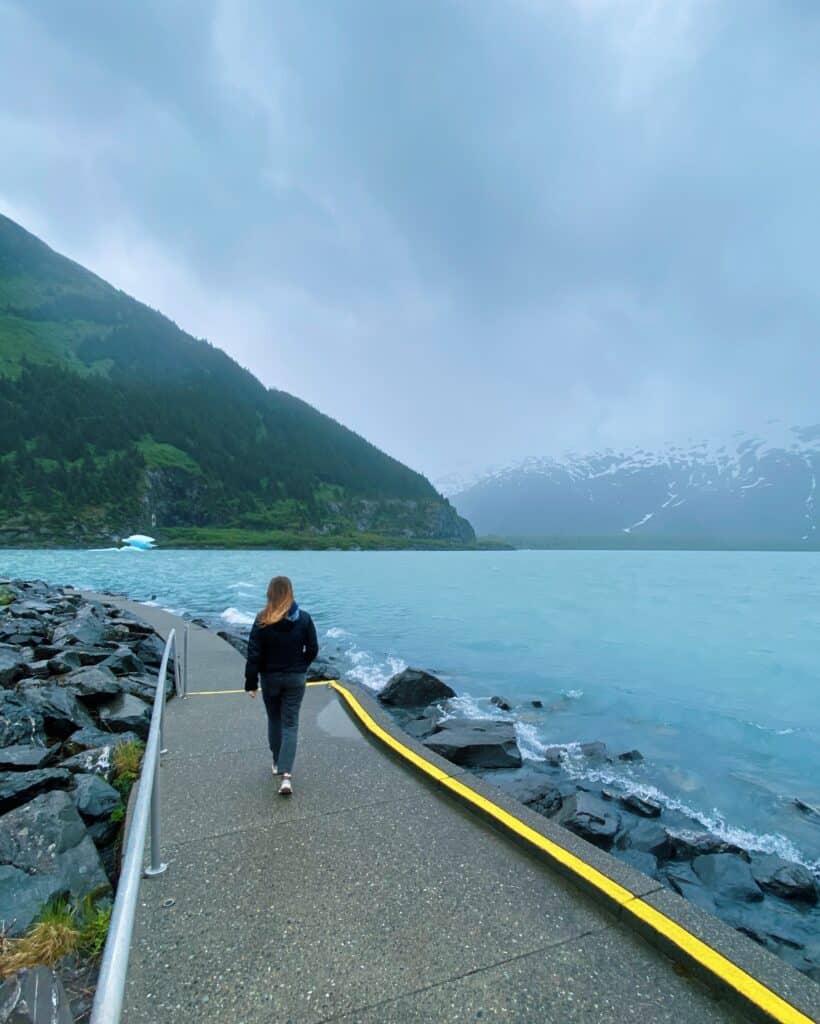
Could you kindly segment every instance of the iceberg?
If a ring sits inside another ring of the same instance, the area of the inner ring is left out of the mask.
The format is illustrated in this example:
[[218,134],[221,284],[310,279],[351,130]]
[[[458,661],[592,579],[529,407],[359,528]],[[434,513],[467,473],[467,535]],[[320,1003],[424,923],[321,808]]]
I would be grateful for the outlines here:
[[128,547],[143,550],[149,550],[153,548],[156,542],[154,538],[146,535],[134,534],[123,539],[122,543]]

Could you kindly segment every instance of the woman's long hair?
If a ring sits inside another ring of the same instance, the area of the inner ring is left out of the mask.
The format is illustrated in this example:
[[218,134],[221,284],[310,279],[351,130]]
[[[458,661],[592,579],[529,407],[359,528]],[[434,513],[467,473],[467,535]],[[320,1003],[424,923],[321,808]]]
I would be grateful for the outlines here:
[[262,626],[276,623],[285,617],[293,604],[294,598],[291,580],[284,576],[277,576],[271,579],[267,589],[267,604],[257,617],[257,622]]

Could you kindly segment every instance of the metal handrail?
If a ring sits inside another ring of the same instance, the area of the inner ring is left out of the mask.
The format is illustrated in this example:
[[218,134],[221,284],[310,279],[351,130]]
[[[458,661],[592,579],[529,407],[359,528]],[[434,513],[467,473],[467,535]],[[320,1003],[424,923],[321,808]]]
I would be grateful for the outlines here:
[[[168,865],[161,862],[160,805],[159,765],[162,748],[167,670],[170,654],[173,647],[176,694],[184,697],[187,686],[187,663],[184,667],[181,682],[176,633],[173,629],[168,634],[160,666],[148,737],[143,758],[142,769],[110,924],[97,983],[90,1024],[118,1024],[123,1006],[125,984],[137,903],[146,835],[150,818],[151,845],[150,864],[143,873],[150,878],[163,873]],[[185,644],[187,654],[187,626]]]

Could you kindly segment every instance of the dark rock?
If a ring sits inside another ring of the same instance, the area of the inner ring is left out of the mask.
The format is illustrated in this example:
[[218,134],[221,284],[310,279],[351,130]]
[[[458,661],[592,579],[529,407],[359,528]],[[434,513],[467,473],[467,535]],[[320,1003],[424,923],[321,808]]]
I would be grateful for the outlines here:
[[521,766],[522,760],[518,747],[513,723],[494,720],[453,719],[439,723],[439,731],[422,742],[425,746],[456,764],[479,768],[512,768]]
[[715,913],[715,903],[712,896],[695,873],[690,863],[670,863],[665,869],[661,879],[666,881],[677,893],[710,913]]
[[0,691],[0,747],[25,744],[29,745],[41,743],[45,747],[45,734],[43,718],[39,711],[19,694],[8,691]]
[[[143,637],[133,650],[146,666],[154,668],[160,668],[165,646],[165,643],[155,634],[152,633]],[[169,673],[170,675],[173,663],[173,655],[169,660]]]
[[80,607],[75,618],[57,627],[54,631],[52,639],[53,644],[94,646],[103,639],[106,625],[101,609],[98,605],[87,603]]
[[[82,751],[63,761],[59,766],[75,774],[83,773],[90,774],[96,774],[107,780],[111,779],[114,773],[113,754],[115,747],[114,742],[106,745]],[[134,734],[119,734],[123,736]]]
[[649,853],[634,849],[628,849],[618,854],[618,859],[624,862],[651,877],[656,877],[658,866],[658,862],[656,857]]
[[98,665],[97,667],[86,667],[61,677],[59,685],[68,686],[84,703],[94,704],[107,697],[114,696],[120,692],[120,688],[116,678],[112,672]]
[[700,880],[720,898],[740,902],[756,902],[763,900],[763,893],[755,881],[748,863],[736,854],[728,853],[698,855],[692,862],[693,870]]
[[661,804],[650,798],[644,798],[635,793],[631,793],[620,796],[620,802],[626,808],[643,817],[651,818],[660,816],[662,809]]
[[448,699],[455,696],[455,691],[435,676],[422,670],[408,668],[392,677],[377,697],[384,704],[405,707],[420,707],[438,701]]
[[764,890],[784,899],[801,901],[812,904],[818,902],[818,891],[812,874],[803,866],[786,860],[776,855],[753,853],[751,857],[751,873],[757,884]]
[[220,630],[216,634],[237,650],[243,657],[247,658],[248,644],[248,639],[239,635],[224,630]]
[[512,710],[512,705],[504,698],[496,695],[490,698],[490,703],[503,711],[508,712]]
[[560,791],[551,780],[535,776],[531,776],[523,779],[515,780],[504,787],[507,792],[516,799],[538,813],[548,817],[552,816],[561,810],[563,799]]
[[0,1024],[71,1024],[75,1019],[60,977],[46,966],[40,966],[21,970],[4,981],[0,987]]
[[78,901],[88,896],[94,897],[110,891],[110,883],[104,871],[97,851],[69,795],[61,791],[51,791],[0,817],[0,920],[10,923],[9,934],[13,936],[23,933],[38,915],[45,904],[56,897],[66,895]]
[[191,619],[191,623],[201,628],[208,629],[209,627],[209,623],[201,617],[194,617]]
[[65,741],[63,745],[67,754],[72,755],[81,751],[106,746],[115,745],[132,740],[138,740],[136,733],[115,733],[90,726],[72,733]]
[[422,716],[417,718],[408,720],[402,725],[403,730],[413,737],[418,739],[422,739],[428,737],[437,731],[437,721],[432,717],[426,716]]
[[748,854],[739,847],[721,839],[710,833],[696,833],[667,831],[672,848],[670,856],[674,858],[690,860],[697,856],[704,855],[729,853],[738,855],[748,859]]
[[820,821],[820,808],[813,806],[798,798],[793,798],[792,802],[795,808],[803,814],[817,821]]
[[604,759],[607,755],[607,749],[605,743],[599,741],[580,743],[580,750],[585,757],[592,759]]
[[12,686],[20,679],[28,674],[27,662],[17,647],[6,644],[0,644],[0,686],[8,687]]
[[133,731],[143,740],[147,738],[149,730],[152,710],[149,704],[130,694],[121,694],[109,702],[99,706],[99,716],[102,724],[114,732]]
[[20,692],[24,698],[42,717],[46,734],[64,739],[81,727],[93,725],[93,721],[72,690],[54,683],[46,684],[32,681],[21,684]]
[[649,853],[660,859],[667,859],[673,852],[672,846],[667,830],[657,823],[652,821],[642,820],[630,827],[623,836],[618,837],[617,846],[622,849],[631,849],[641,852]]
[[74,776],[75,787],[71,795],[82,818],[87,822],[91,822],[109,818],[113,810],[122,803],[120,794],[97,773],[79,773]]
[[[155,698],[158,679],[156,675],[150,675],[146,673],[140,676],[124,676],[119,679],[119,685],[122,692],[132,694],[152,705]],[[170,674],[166,676],[166,698],[173,693],[174,681],[173,676]]]
[[29,771],[46,767],[52,764],[58,759],[60,752],[60,745],[49,747],[39,745],[21,744],[0,748],[0,771]]
[[565,800],[557,821],[569,830],[595,844],[604,848],[610,847],[621,825],[621,815],[611,808],[603,801],[587,793],[578,792]]
[[307,681],[314,681],[337,680],[341,677],[341,671],[340,667],[333,659],[317,658],[309,667],[307,673]]
[[619,760],[627,762],[638,762],[643,760],[643,755],[636,749],[635,749],[621,753],[617,756]]
[[543,701],[536,699],[535,699],[531,701],[531,703],[532,707],[537,708],[543,708]]
[[57,675],[65,674],[82,667],[83,663],[79,651],[73,650],[65,650],[54,656],[47,659],[48,666],[51,673]]
[[27,668],[27,675],[34,678],[42,679],[47,678],[52,675],[48,660],[39,660],[28,663]]
[[4,814],[24,804],[41,793],[55,789],[66,789],[70,784],[72,775],[64,769],[51,767],[32,771],[13,771],[0,773],[0,813]]
[[120,647],[100,662],[98,668],[108,670],[117,676],[128,675],[142,675],[145,671],[145,665],[139,657],[126,647]]

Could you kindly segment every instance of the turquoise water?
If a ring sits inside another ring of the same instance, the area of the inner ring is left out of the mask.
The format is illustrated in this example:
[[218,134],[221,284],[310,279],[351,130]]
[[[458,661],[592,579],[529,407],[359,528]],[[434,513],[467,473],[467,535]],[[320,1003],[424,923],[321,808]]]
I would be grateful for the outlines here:
[[696,816],[705,826],[749,847],[775,851],[820,870],[820,827],[793,807],[794,796],[820,806],[820,554],[800,553],[622,552],[489,552],[477,553],[0,551],[0,573],[117,591],[223,624],[247,625],[263,602],[264,585],[273,573],[292,576],[299,601],[313,613],[326,653],[340,653],[351,675],[374,689],[407,663],[439,672],[459,692],[461,708],[471,714],[495,713],[487,699],[497,693],[514,703],[540,699],[546,707],[518,709],[518,736],[525,755],[536,760],[544,745],[602,739],[614,753],[636,747],[645,755],[644,763],[594,769],[570,759],[578,775],[622,782]]

